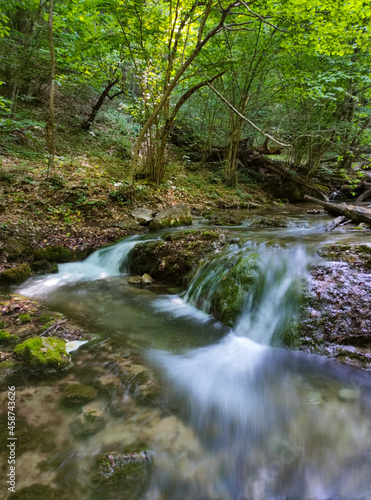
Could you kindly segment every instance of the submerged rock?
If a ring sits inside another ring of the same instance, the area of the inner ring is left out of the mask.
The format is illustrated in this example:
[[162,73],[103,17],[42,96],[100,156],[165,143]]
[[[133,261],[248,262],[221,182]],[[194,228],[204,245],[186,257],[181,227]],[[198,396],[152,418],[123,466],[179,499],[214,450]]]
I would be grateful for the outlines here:
[[95,482],[99,484],[102,491],[104,491],[105,498],[111,499],[122,498],[127,498],[131,500],[138,500],[142,499],[149,485],[152,464],[152,460],[149,452],[145,451],[121,454],[115,451],[111,451],[100,458],[97,464],[97,470],[94,477]]
[[95,403],[90,403],[92,404],[87,405],[82,408],[82,414],[72,423],[71,428],[72,433],[77,437],[82,436],[90,435],[94,434],[100,430],[105,426],[107,420],[107,416],[104,412],[100,406]]
[[91,401],[97,398],[98,394],[96,390],[92,387],[81,384],[69,384],[63,388],[63,402],[70,405],[77,405],[86,403]]
[[18,490],[11,494],[11,498],[15,500],[65,500],[67,497],[59,491],[47,485],[35,483],[30,486],[25,487]]
[[24,362],[26,366],[34,372],[43,375],[43,373],[48,373],[64,369],[68,367],[72,364],[65,348],[65,341],[60,339],[51,337],[45,338],[38,337],[26,340],[17,346],[14,351],[15,358]]
[[192,219],[190,209],[188,206],[182,204],[178,204],[165,209],[157,213],[153,220],[149,225],[150,229],[155,231],[163,228],[170,227],[188,225],[192,225]]

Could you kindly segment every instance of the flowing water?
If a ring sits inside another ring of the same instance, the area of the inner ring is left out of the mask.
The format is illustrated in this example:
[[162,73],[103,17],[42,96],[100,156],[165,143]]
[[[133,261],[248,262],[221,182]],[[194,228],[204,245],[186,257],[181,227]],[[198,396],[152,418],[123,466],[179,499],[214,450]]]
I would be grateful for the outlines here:
[[[30,280],[19,290],[24,295],[40,298],[47,304],[102,335],[101,340],[86,345],[74,353],[75,366],[67,374],[39,384],[33,382],[23,389],[23,412],[53,431],[59,449],[21,455],[18,471],[23,467],[21,487],[37,482],[75,491],[71,498],[94,499],[103,498],[161,500],[326,500],[366,500],[371,498],[371,378],[369,373],[317,356],[271,346],[298,313],[301,284],[316,247],[323,241],[355,240],[352,232],[324,233],[325,217],[312,224],[301,215],[290,228],[257,230],[245,226],[233,229],[234,241],[212,261],[202,266],[185,295],[164,294],[128,285],[126,275],[120,273],[139,237],[130,238],[93,254],[85,262],[60,265],[58,274]],[[151,475],[144,488],[98,486],[90,479],[95,459],[104,453],[134,448],[143,442],[153,461]],[[233,262],[254,253],[259,263],[258,278],[245,300],[239,316],[230,329],[211,317],[213,294]],[[56,394],[63,383],[75,380],[107,387],[107,397],[97,400],[107,418],[106,426],[93,435],[80,436],[72,431],[79,410],[60,408]],[[119,385],[114,367],[135,352],[162,382],[157,404],[135,401],[131,393]]]

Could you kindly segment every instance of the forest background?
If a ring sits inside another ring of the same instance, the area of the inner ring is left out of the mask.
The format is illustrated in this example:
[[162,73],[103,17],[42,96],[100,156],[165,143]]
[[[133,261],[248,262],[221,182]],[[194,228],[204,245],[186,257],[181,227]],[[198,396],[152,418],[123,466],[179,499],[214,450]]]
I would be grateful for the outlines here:
[[253,207],[259,204],[302,200],[306,193],[324,199],[337,195],[366,198],[371,194],[368,171],[371,167],[371,117],[370,30],[371,5],[365,1],[299,0],[258,1],[120,0],[0,0],[0,229],[29,226],[48,243],[54,239],[76,247],[79,236],[95,238],[103,224],[109,240],[134,227],[122,218],[134,206],[146,206],[154,210],[178,202],[188,202],[197,214],[214,208]]

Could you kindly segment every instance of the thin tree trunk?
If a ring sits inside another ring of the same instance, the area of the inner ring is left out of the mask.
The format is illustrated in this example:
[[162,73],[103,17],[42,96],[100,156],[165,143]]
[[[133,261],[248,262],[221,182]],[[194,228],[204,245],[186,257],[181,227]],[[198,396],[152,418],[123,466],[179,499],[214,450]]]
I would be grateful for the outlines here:
[[88,131],[90,128],[95,119],[97,114],[102,106],[105,100],[108,96],[111,89],[119,80],[118,77],[117,79],[111,82],[109,82],[101,94],[96,103],[93,107],[91,112],[87,120],[82,123],[81,128]]
[[48,22],[49,32],[49,45],[51,65],[51,78],[49,100],[49,118],[48,122],[46,126],[46,139],[49,155],[48,168],[48,172],[54,168],[55,154],[55,87],[56,65],[54,46],[53,35],[53,0],[49,0],[49,18]]

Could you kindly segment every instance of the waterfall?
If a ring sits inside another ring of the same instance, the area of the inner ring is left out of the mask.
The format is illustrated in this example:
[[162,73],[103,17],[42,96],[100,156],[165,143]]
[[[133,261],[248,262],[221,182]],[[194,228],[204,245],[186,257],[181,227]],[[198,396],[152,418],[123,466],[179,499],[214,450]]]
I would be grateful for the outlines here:
[[290,332],[293,328],[299,310],[302,282],[308,260],[305,249],[300,246],[288,249],[246,246],[242,248],[233,245],[202,265],[190,284],[184,298],[186,302],[229,323],[236,335],[247,337],[261,344],[279,343],[280,337],[285,336],[290,344]]

